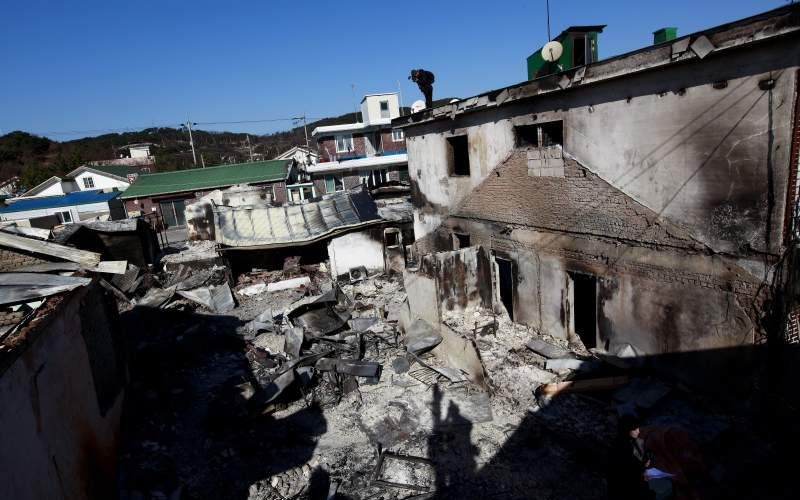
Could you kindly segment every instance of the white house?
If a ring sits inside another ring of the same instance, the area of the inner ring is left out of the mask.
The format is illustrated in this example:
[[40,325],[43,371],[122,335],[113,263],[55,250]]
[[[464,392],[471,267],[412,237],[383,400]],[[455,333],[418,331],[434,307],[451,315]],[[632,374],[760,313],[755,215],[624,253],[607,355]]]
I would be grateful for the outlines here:
[[273,159],[278,160],[283,160],[294,159],[298,165],[312,165],[317,163],[319,156],[318,152],[312,149],[304,146],[295,146]]
[[0,207],[0,220],[7,221],[28,221],[55,216],[52,220],[57,223],[66,224],[86,220],[106,220],[112,217],[112,212],[122,218],[125,214],[121,202],[115,199],[122,193],[118,191],[89,190],[91,191],[75,191],[70,193],[53,196],[42,196],[14,199],[12,203]]
[[125,191],[141,172],[150,172],[150,167],[146,166],[124,165],[83,165],[66,174],[63,178],[54,176],[26,191],[23,195],[7,200],[12,203],[17,200],[41,197],[58,196],[78,191],[109,190]]

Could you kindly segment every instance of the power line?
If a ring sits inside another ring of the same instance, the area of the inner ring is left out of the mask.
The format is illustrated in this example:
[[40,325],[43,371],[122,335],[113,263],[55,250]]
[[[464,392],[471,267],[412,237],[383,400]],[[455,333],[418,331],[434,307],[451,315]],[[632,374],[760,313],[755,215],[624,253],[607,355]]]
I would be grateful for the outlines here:
[[[152,123],[147,125],[137,126],[130,126],[114,128],[89,129],[79,130],[75,129],[56,131],[38,131],[32,132],[38,135],[71,135],[90,134],[113,133],[136,132],[146,129],[155,128],[173,128],[177,129],[186,124],[176,124],[172,123],[157,125]],[[228,125],[281,122],[292,122],[297,117],[290,117],[288,118],[275,118],[251,120],[218,121],[198,122],[191,122],[195,125]],[[307,119],[315,120],[327,117],[309,117]]]

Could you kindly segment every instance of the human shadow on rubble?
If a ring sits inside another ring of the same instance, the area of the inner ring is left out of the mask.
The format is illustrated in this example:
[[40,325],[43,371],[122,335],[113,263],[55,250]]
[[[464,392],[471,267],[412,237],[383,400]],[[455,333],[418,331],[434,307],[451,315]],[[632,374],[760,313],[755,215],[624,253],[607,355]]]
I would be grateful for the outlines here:
[[[796,391],[796,381],[800,379],[800,346],[770,346],[762,345],[638,357],[634,367],[622,370],[629,378],[663,380],[671,391],[645,408],[642,401],[652,395],[649,388],[634,394],[633,400],[621,404],[614,391],[559,393],[542,400],[536,411],[528,411],[493,457],[476,469],[471,424],[456,404],[450,403],[446,417],[441,419],[441,391],[434,389],[434,428],[428,444],[434,470],[435,498],[588,498],[640,499],[651,498],[638,469],[630,467],[626,438],[617,427],[617,416],[633,403],[644,425],[684,428],[702,451],[704,469],[692,480],[692,492],[671,498],[721,499],[726,498],[794,498],[792,458],[800,445],[800,433],[795,423],[800,415],[800,391]],[[621,375],[615,367],[606,366],[607,372],[577,375],[576,380]]]
[[120,315],[130,347],[130,382],[123,415],[120,478],[120,489],[125,492],[136,492],[146,499],[173,494],[180,489],[176,497],[185,500],[220,499],[247,500],[251,485],[307,463],[316,449],[316,438],[327,430],[326,421],[320,409],[312,406],[280,419],[269,416],[269,408],[257,403],[253,393],[259,390],[246,356],[247,344],[235,331],[243,323],[235,317],[198,314],[190,310],[184,311],[138,307]]

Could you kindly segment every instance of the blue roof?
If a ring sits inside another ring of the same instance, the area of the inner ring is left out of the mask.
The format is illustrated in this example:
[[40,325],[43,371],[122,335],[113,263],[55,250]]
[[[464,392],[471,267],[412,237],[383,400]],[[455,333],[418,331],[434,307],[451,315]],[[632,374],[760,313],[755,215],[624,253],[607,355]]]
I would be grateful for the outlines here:
[[104,192],[101,190],[93,190],[91,191],[77,191],[63,195],[22,199],[7,204],[9,205],[0,207],[0,213],[7,213],[41,209],[80,205],[95,203],[106,202],[120,195],[121,191]]

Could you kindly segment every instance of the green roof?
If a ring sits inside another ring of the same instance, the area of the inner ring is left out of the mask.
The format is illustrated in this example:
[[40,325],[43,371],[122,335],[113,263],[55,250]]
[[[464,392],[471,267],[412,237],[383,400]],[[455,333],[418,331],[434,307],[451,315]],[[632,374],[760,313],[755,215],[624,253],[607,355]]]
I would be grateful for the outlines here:
[[120,199],[126,199],[173,193],[228,187],[236,184],[266,182],[281,180],[285,179],[290,165],[294,160],[275,160],[225,165],[168,172],[145,174],[141,174],[133,184],[122,193]]

